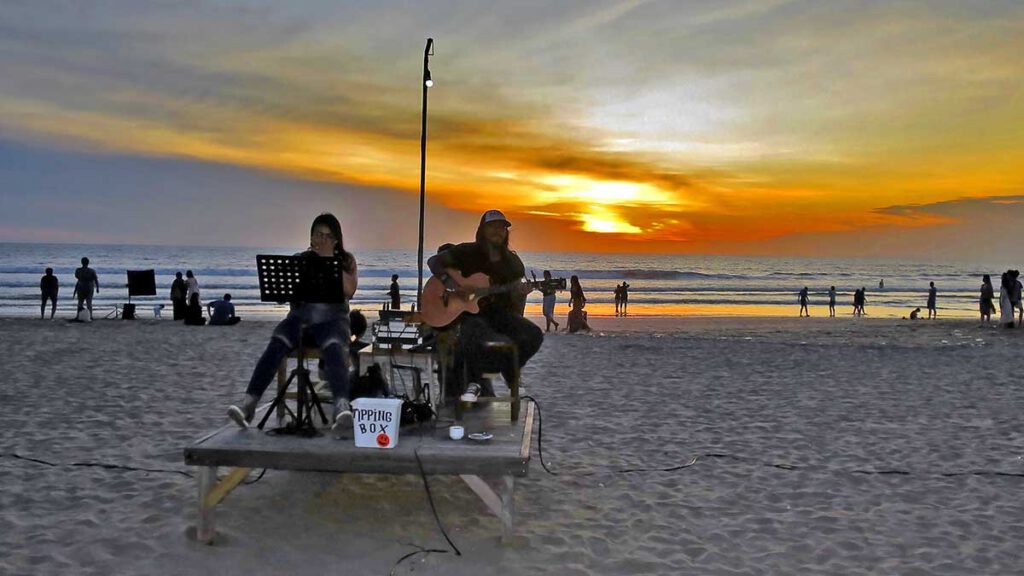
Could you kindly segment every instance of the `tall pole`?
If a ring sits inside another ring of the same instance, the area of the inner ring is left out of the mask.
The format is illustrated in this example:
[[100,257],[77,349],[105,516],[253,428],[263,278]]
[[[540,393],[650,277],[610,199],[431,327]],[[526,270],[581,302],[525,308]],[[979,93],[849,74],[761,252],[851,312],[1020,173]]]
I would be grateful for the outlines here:
[[429,64],[429,57],[432,53],[433,38],[428,38],[426,44],[424,55],[422,86],[421,160],[420,181],[419,214],[418,259],[417,309],[422,310],[421,302],[423,281],[424,239],[425,182],[426,145],[427,133],[427,101],[428,83],[430,79]]

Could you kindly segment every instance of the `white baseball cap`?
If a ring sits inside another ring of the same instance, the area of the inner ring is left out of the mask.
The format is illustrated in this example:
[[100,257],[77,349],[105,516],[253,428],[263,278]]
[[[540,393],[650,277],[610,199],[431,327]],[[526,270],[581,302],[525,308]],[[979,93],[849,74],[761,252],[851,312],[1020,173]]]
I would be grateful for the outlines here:
[[480,224],[482,225],[489,222],[500,221],[505,223],[506,227],[510,227],[512,224],[500,210],[488,210],[482,215]]

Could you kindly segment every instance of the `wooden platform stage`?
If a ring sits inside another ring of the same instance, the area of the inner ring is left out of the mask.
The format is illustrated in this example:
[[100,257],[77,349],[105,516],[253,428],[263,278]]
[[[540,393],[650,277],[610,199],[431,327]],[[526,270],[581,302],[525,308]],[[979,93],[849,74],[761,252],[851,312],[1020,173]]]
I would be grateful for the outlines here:
[[[465,411],[461,422],[466,430],[466,438],[456,441],[449,439],[447,426],[435,427],[434,423],[401,427],[397,446],[392,449],[355,448],[351,429],[339,440],[326,428],[319,437],[309,438],[268,434],[255,428],[243,430],[232,423],[213,432],[184,449],[185,464],[198,467],[198,513],[197,539],[212,544],[215,531],[215,507],[256,468],[307,471],[394,474],[419,474],[417,455],[426,474],[458,475],[503,523],[503,537],[511,534],[514,518],[514,496],[515,478],[527,476],[530,457],[534,410],[532,402],[527,405],[524,417],[515,422],[510,422],[509,403],[493,402]],[[468,440],[468,434],[488,431],[494,437],[485,443]],[[218,480],[217,471],[223,465],[234,469]],[[272,429],[273,417],[267,423],[266,430]],[[257,413],[257,423],[267,405]]]

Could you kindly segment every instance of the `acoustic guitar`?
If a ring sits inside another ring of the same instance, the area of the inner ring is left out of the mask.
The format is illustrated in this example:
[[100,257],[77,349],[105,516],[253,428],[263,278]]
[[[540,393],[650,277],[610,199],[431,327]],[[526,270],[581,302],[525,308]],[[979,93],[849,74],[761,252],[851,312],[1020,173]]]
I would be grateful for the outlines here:
[[429,278],[422,291],[420,316],[425,323],[432,327],[439,328],[449,325],[463,313],[477,314],[480,310],[479,305],[480,299],[493,294],[519,290],[521,286],[528,285],[531,289],[554,290],[566,290],[566,280],[562,278],[548,280],[518,281],[500,285],[492,286],[487,275],[482,273],[473,274],[467,277],[452,269],[447,271],[450,278],[458,285],[458,289],[448,289],[437,275]]

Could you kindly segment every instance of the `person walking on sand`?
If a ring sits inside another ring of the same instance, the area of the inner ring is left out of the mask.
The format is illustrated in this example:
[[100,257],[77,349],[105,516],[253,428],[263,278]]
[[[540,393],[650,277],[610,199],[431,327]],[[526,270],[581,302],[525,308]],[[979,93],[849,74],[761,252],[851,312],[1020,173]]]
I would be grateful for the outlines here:
[[552,280],[552,273],[548,270],[544,270],[543,275],[545,282],[544,286],[540,290],[543,298],[542,303],[542,309],[544,317],[546,321],[546,332],[550,332],[550,329],[553,323],[556,333],[560,325],[554,318],[554,311],[556,303],[556,289],[547,283]]
[[197,306],[200,296],[200,289],[198,281],[192,270],[186,270],[186,299],[187,305],[191,306],[193,302],[193,296],[195,294]]
[[1011,299],[1011,293],[1013,289],[1013,279],[1011,275],[1011,271],[1008,270],[1002,274],[1001,279],[1000,304],[1000,326],[1007,328],[1013,328],[1015,311]]
[[866,301],[866,287],[861,287],[860,304],[860,316],[866,315],[866,311],[865,307]]
[[990,275],[984,274],[980,291],[979,308],[980,310],[981,322],[991,322],[991,313],[995,311],[994,300],[994,290],[992,285]]
[[829,317],[835,317],[836,293],[835,286],[831,286],[829,292]]
[[93,295],[99,293],[99,287],[98,278],[95,270],[89,267],[89,260],[86,256],[81,259],[82,266],[75,271],[74,275],[77,280],[76,289],[79,311],[84,306],[88,309],[90,320],[92,319],[93,310],[92,303]]
[[853,295],[853,316],[861,316],[861,301],[862,295],[860,289],[856,289]]
[[936,303],[937,291],[935,287],[934,282],[930,282],[930,286],[927,301],[928,319],[935,319],[937,315]]
[[45,319],[45,311],[48,299],[51,303],[51,314],[50,319],[53,319],[57,305],[58,294],[59,290],[59,282],[57,277],[53,275],[53,268],[46,268],[44,276],[42,276],[40,281],[41,299],[41,319]]
[[801,291],[800,289],[798,300],[799,298],[800,309],[799,316],[802,317],[806,314],[807,317],[809,317],[808,302],[808,287],[805,286]]
[[172,302],[173,320],[181,320],[185,317],[187,286],[180,271],[176,273],[175,278],[171,285],[170,292],[170,298]]
[[391,282],[388,294],[390,298],[390,308],[393,310],[401,310],[401,298],[400,287],[398,283],[399,275],[394,273],[391,277]]

